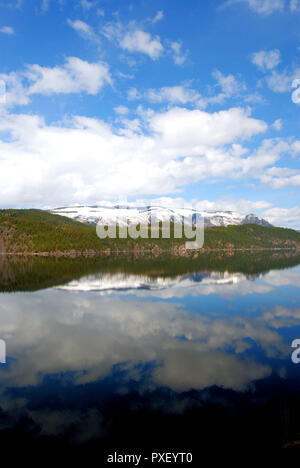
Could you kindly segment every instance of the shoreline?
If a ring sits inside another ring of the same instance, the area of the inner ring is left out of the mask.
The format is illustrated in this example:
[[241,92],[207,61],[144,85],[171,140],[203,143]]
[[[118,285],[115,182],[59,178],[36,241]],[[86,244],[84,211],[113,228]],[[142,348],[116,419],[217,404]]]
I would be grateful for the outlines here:
[[176,256],[182,256],[186,254],[198,254],[216,252],[251,252],[274,251],[300,251],[300,246],[298,247],[277,247],[272,248],[268,247],[233,248],[228,249],[224,248],[212,248],[192,249],[188,250],[184,248],[170,249],[144,249],[116,250],[107,249],[100,251],[77,251],[73,250],[67,251],[32,252],[0,252],[0,257],[11,256],[36,257],[58,257],[70,258],[83,257],[108,256],[112,254],[149,254],[149,253],[157,255],[166,253],[175,255]]

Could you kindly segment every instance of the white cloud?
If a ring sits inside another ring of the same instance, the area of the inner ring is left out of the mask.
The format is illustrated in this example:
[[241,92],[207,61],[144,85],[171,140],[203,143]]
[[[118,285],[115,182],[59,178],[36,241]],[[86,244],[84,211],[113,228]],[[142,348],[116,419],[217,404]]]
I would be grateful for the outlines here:
[[264,71],[273,69],[274,68],[280,63],[280,52],[277,48],[272,50],[268,51],[261,50],[263,51],[256,52],[252,54],[252,63],[253,63],[259,68]]
[[83,9],[88,10],[89,10],[94,6],[96,2],[91,1],[87,0],[80,0],[80,3]]
[[299,0],[290,0],[290,8],[291,12],[296,12],[300,10],[300,4]]
[[223,104],[228,98],[238,98],[242,97],[247,102],[261,103],[262,101],[259,95],[249,95],[245,94],[247,89],[245,84],[237,79],[236,77],[230,74],[226,76],[217,70],[213,74],[213,76],[217,82],[216,87],[220,88],[220,92],[212,95],[212,88],[210,88],[210,95],[206,96],[200,94],[197,90],[190,88],[188,84],[173,86],[168,86],[156,89],[150,89],[140,93],[136,88],[131,88],[128,92],[128,99],[132,100],[144,98],[151,102],[161,103],[165,103],[181,105],[191,104],[195,107],[203,109],[210,105],[219,104]]
[[120,40],[124,34],[124,28],[121,23],[117,22],[116,23],[112,22],[108,22],[104,26],[100,28],[100,33],[107,39],[111,41],[120,41]]
[[[40,117],[29,115],[0,115],[0,134],[10,135],[10,140],[5,139],[0,142],[0,193],[2,206],[28,205],[33,206],[56,206],[64,204],[95,202],[100,199],[111,199],[117,195],[132,197],[174,193],[187,184],[208,179],[236,179],[248,176],[257,177],[278,158],[279,150],[272,146],[251,156],[239,143],[266,131],[267,125],[262,121],[252,118],[243,109],[235,108],[211,114],[203,111],[175,108],[163,113],[145,113],[144,120],[135,119],[125,122],[123,126],[114,128],[99,120],[85,117],[74,117],[65,125],[47,125]],[[44,82],[39,89],[44,90]],[[61,84],[58,89],[62,91]]]
[[[98,2],[98,0],[93,1],[91,0],[77,0],[73,2],[75,7],[80,6],[83,10],[88,11],[92,8],[96,6]],[[49,9],[51,1],[56,2],[63,7],[66,3],[66,0],[41,0],[41,12],[46,13]],[[23,0],[19,0],[21,4],[22,1]]]
[[96,42],[100,42],[99,38],[96,34],[91,26],[84,22],[80,20],[75,20],[73,21],[69,19],[67,21],[69,25],[70,26],[82,37],[85,39],[90,40]]
[[[172,208],[190,207],[198,210],[213,211],[220,210],[229,211],[233,211],[246,214],[260,212],[260,211],[269,209],[274,206],[272,203],[262,200],[254,201],[243,199],[236,199],[230,196],[224,197],[213,201],[193,199],[188,201],[180,197],[163,197],[147,199],[138,198],[131,206],[141,206],[145,205],[162,206]],[[131,205],[128,201],[127,204]]]
[[289,227],[300,230],[300,205],[291,208],[287,208],[273,207],[264,211],[263,215],[267,219],[273,224],[279,226],[284,226]]
[[270,168],[272,169],[276,169],[276,173],[274,175],[274,171],[270,170],[261,176],[261,181],[266,184],[270,185],[273,189],[281,189],[285,187],[300,187],[300,175],[298,170],[291,170],[288,168],[282,167],[284,168]]
[[197,202],[197,208],[207,210],[218,210],[235,211],[247,214],[252,213],[256,213],[271,207],[272,205],[271,203],[263,200],[254,201],[243,199],[234,199],[231,197],[224,197],[213,202],[205,200]]
[[142,30],[137,29],[132,31],[128,31],[121,39],[119,43],[122,48],[130,52],[138,52],[143,53],[147,55],[154,60],[158,59],[161,55],[163,51],[163,47],[161,43],[160,38],[157,36],[153,38],[150,34]]
[[[179,108],[175,108],[165,113],[155,114],[151,120],[150,125],[153,130],[159,134],[168,145],[172,142],[175,152],[179,151],[184,145],[185,153],[191,155],[201,153],[201,147],[207,146],[216,148],[222,145],[235,142],[236,139],[247,139],[256,134],[265,131],[267,127],[264,122],[250,118],[244,110],[237,108],[233,108],[227,111],[221,111],[212,114],[198,110],[190,110]],[[232,127],[228,128],[229,120]]]
[[284,11],[283,10],[285,6],[285,0],[228,0],[223,6],[227,6],[238,3],[243,3],[247,4],[250,9],[260,14],[267,15],[280,11]]
[[275,130],[280,131],[282,128],[283,124],[282,119],[278,119],[274,121],[273,125],[272,125]]
[[200,95],[196,91],[184,86],[175,86],[171,87],[165,87],[157,89],[151,89],[146,92],[145,96],[152,102],[162,103],[165,102],[172,104],[181,104],[193,103],[199,99]]
[[278,72],[275,70],[272,71],[271,75],[267,76],[266,79],[267,84],[271,90],[277,93],[284,93],[292,90],[292,84],[294,80],[300,77],[300,69],[297,69],[293,72],[288,72],[287,70],[281,71],[283,72]]
[[143,92],[139,91],[134,87],[129,88],[127,95],[128,100],[134,100],[145,99],[152,103],[166,103],[172,105],[180,105],[193,104],[196,108],[200,100],[200,107],[202,107],[202,99],[200,94],[195,90],[191,88],[187,85],[178,85],[176,86],[166,86],[161,88],[155,89],[148,89]]
[[222,93],[226,95],[227,96],[232,96],[236,94],[238,94],[246,89],[246,85],[244,83],[240,83],[234,76],[230,74],[226,76],[221,73],[221,72],[217,70],[213,74],[213,75],[217,81],[222,90]]
[[159,10],[151,21],[152,23],[156,23],[162,20],[164,16],[164,14],[162,10]]
[[256,92],[253,93],[245,94],[243,97],[245,103],[247,103],[253,105],[262,104],[266,104],[267,101],[266,100],[262,95]]
[[297,78],[292,81],[292,88],[295,90],[292,92],[291,99],[294,104],[300,105],[300,78]]
[[12,72],[8,74],[0,74],[0,78],[5,84],[6,91],[5,94],[5,101],[2,103],[7,107],[12,107],[16,105],[27,105],[30,101],[28,94],[23,82],[23,76],[16,72]]
[[205,108],[209,105],[216,104],[222,104],[228,99],[234,97],[234,98],[239,97],[247,90],[245,83],[238,80],[235,76],[231,74],[227,75],[223,75],[218,69],[213,74],[213,76],[217,82],[217,86],[220,88],[220,92],[218,94],[210,96],[204,96],[199,99],[198,104],[200,108]]
[[90,63],[82,60],[76,57],[69,57],[63,67],[58,67],[50,68],[37,65],[31,65],[28,69],[28,78],[33,82],[28,91],[29,94],[44,94],[49,95],[55,93],[74,93],[85,92],[94,95],[98,93],[105,84],[111,84],[112,80],[107,65],[103,63]]
[[18,72],[12,72],[9,74],[0,74],[0,79],[4,80],[7,89],[6,98],[6,106],[23,105],[30,103],[30,96],[34,94],[42,94],[47,95],[63,93],[64,94],[85,92],[88,94],[95,95],[107,84],[112,84],[112,79],[107,65],[101,62],[95,63],[90,63],[75,57],[68,57],[64,65],[51,68],[41,66],[36,64],[28,65],[26,70]]
[[41,9],[43,13],[46,13],[48,11],[50,2],[52,0],[42,0]]
[[275,189],[278,189],[289,186],[291,187],[296,186],[300,186],[300,171],[297,169],[293,169],[285,167],[274,166],[274,163],[279,160],[282,155],[286,156],[288,154],[293,157],[300,153],[300,146],[299,141],[292,142],[292,143],[279,138],[264,140],[263,144],[257,149],[256,154],[257,158],[265,161],[270,160],[267,168],[265,164],[265,169],[258,176],[261,182],[270,186]]
[[114,111],[117,113],[121,115],[125,115],[129,113],[129,111],[128,107],[121,105],[116,107],[115,106]]
[[[126,25],[119,22],[110,22],[104,25],[100,30],[101,34],[105,36],[108,40],[116,42],[122,49],[132,53],[142,53],[148,55],[151,59],[156,60],[161,57],[164,52],[171,56],[176,65],[182,65],[186,60],[188,52],[183,50],[182,43],[179,41],[171,41],[167,39],[163,42],[159,36],[153,36],[149,33],[143,30],[142,26],[138,26],[136,22],[133,21]],[[158,20],[162,19],[163,12],[158,12],[154,19]]]
[[132,87],[128,90],[127,95],[128,100],[137,100],[141,98],[142,96],[140,92],[134,87]]
[[[283,188],[288,186],[291,187],[300,187],[300,173],[299,169],[297,169],[286,167],[273,166],[268,168],[260,175],[260,179],[262,183],[270,185],[272,188],[277,189]],[[265,145],[260,150],[262,154],[265,152],[270,154],[271,151],[275,157],[279,159],[281,154],[285,154],[287,153],[294,157],[298,156],[300,153],[300,141],[295,141],[291,143],[278,139],[272,140],[266,140]]]
[[14,8],[19,9],[22,7],[23,1],[24,0],[14,0],[8,1],[10,0],[5,0],[5,2],[1,2],[0,5],[2,7]]
[[174,41],[175,42],[170,42],[170,50],[171,54],[173,57],[174,63],[177,65],[182,65],[186,60],[187,56],[187,52],[183,52],[182,48],[182,44],[183,43]]
[[14,35],[15,33],[14,29],[12,27],[8,26],[4,26],[0,27],[0,33],[2,33],[8,35]]

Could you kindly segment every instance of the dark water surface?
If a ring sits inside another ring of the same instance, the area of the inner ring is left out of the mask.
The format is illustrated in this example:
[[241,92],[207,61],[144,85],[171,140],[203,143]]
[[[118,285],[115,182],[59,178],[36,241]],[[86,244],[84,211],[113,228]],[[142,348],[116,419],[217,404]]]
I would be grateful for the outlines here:
[[0,444],[31,447],[68,447],[97,448],[99,460],[104,462],[110,453],[149,453],[153,451],[192,452],[195,459],[204,447],[283,447],[300,439],[300,366],[291,361],[291,342],[300,336],[300,253],[265,253],[204,256],[185,258],[147,258],[123,257],[93,260],[15,259],[0,258],[0,337],[7,345],[7,364],[0,364]]

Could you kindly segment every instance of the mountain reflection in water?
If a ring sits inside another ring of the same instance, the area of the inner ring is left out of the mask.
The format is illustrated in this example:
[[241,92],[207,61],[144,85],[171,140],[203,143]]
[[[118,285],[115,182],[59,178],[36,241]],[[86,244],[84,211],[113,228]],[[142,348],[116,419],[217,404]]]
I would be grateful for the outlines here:
[[0,436],[3,442],[17,446],[65,446],[96,447],[102,455],[109,449],[157,447],[191,449],[196,446],[253,447],[279,447],[298,438],[300,427],[299,367],[291,362],[291,341],[300,337],[300,265],[286,268],[252,272],[200,270],[173,275],[100,271],[83,277],[79,276],[48,288],[29,292],[2,293],[0,304],[0,336],[7,344],[7,364],[0,367]]
[[114,274],[104,274],[92,275],[82,279],[73,281],[65,285],[56,288],[71,291],[97,291],[107,293],[118,291],[134,292],[135,290],[144,289],[148,291],[173,290],[182,288],[186,291],[188,289],[197,287],[200,282],[203,285],[236,284],[249,279],[256,279],[260,275],[245,275],[238,273],[233,274],[226,272],[197,272],[187,275],[177,276],[173,278],[151,277],[146,275]]

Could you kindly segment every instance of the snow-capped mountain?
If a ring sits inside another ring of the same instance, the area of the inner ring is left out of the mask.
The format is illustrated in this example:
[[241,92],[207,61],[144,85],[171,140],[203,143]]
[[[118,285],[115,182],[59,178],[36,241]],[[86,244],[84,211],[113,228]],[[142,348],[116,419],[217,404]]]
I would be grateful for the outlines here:
[[246,215],[237,212],[229,211],[204,211],[186,208],[172,208],[156,206],[133,207],[116,205],[114,206],[78,206],[62,207],[50,210],[51,213],[65,216],[84,223],[95,225],[100,222],[103,224],[113,224],[117,218],[120,225],[133,224],[147,224],[152,220],[153,222],[162,221],[170,221],[176,223],[182,223],[184,218],[187,223],[189,219],[194,221],[199,216],[204,218],[205,227],[250,224],[257,224],[265,226],[272,226],[267,221],[252,214]]

